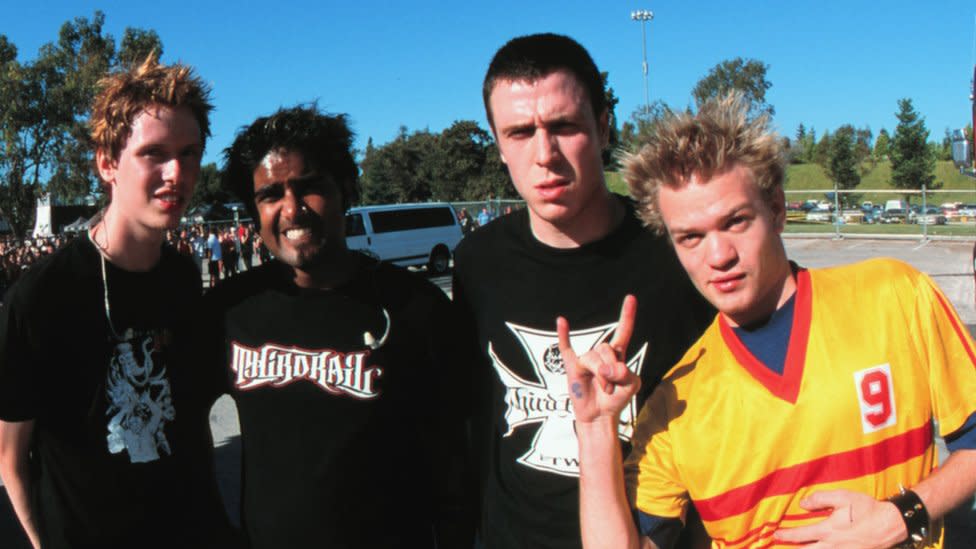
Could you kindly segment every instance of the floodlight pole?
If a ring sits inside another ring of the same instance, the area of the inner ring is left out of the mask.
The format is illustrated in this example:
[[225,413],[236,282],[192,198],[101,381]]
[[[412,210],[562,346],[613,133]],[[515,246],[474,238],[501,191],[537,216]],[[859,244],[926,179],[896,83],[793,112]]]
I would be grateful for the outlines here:
[[654,16],[653,12],[649,10],[636,10],[631,12],[631,19],[641,23],[642,37],[642,54],[643,58],[642,69],[644,82],[645,114],[650,113],[648,74],[646,39],[645,23],[653,20]]

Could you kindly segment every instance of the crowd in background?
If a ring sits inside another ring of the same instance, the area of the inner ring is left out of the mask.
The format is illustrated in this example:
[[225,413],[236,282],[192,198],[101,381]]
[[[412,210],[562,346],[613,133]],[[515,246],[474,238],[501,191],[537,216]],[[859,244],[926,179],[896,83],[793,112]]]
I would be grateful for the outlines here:
[[[211,223],[186,225],[168,233],[168,242],[181,253],[193,259],[208,286],[212,286],[218,280],[232,276],[238,272],[270,260],[271,256],[252,223],[232,224]],[[0,301],[8,288],[28,269],[41,258],[52,253],[77,235],[73,233],[65,233],[59,236],[18,239],[12,236],[0,236]],[[500,216],[512,212],[512,206],[507,206],[502,210],[483,207],[476,216],[470,215],[465,207],[458,210],[458,217],[463,233],[466,234]]]
[[270,253],[263,243],[252,223],[236,224],[218,224],[185,226],[168,233],[167,240],[178,252],[192,259],[202,274],[206,275],[206,284],[211,287],[220,279],[229,277],[243,270],[247,270],[258,264],[271,260]]
[[[210,285],[222,278],[227,278],[242,270],[247,270],[257,264],[270,260],[270,254],[251,223],[236,225],[232,224],[188,225],[168,233],[168,242],[181,253],[192,259],[202,274],[208,275],[207,280]],[[18,238],[11,236],[0,236],[0,301],[8,288],[14,284],[18,278],[39,260],[53,252],[72,239],[84,234],[65,233],[59,236],[30,238]]]
[[477,228],[485,225],[498,217],[511,213],[513,210],[512,206],[505,206],[504,210],[498,210],[487,207],[482,207],[480,213],[475,217],[468,213],[467,208],[461,208],[457,213],[459,223],[463,234],[467,234]]
[[71,236],[44,237],[19,239],[12,236],[1,236],[0,241],[0,300],[7,289],[28,269],[41,258],[52,253],[68,240]]

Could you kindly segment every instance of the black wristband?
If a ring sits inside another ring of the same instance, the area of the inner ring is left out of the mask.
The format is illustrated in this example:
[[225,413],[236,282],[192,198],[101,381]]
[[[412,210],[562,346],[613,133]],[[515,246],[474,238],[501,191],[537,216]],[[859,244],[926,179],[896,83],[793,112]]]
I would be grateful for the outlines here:
[[897,507],[905,524],[908,535],[903,542],[895,546],[898,549],[914,549],[922,546],[930,531],[929,516],[924,504],[915,492],[902,488],[900,493],[887,499]]

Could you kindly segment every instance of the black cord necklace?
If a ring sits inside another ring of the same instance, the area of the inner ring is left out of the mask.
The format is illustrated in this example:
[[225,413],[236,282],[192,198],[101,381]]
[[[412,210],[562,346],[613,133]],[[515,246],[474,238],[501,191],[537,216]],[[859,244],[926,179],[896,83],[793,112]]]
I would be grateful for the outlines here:
[[98,244],[93,235],[97,224],[91,227],[87,233],[89,240],[95,247],[99,254],[101,266],[101,273],[103,289],[104,307],[106,319],[111,335],[115,341],[126,341],[126,339],[120,336],[115,329],[111,317],[111,310],[109,298],[109,292],[107,276],[106,259],[107,249]]

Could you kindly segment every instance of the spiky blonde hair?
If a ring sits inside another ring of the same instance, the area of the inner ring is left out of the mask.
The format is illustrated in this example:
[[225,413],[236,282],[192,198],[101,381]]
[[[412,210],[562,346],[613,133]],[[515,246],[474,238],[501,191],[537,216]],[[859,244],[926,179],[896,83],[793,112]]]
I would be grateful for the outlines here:
[[157,56],[154,52],[149,54],[141,65],[111,74],[101,79],[98,84],[100,90],[93,101],[89,123],[90,137],[93,148],[110,154],[116,160],[131,134],[133,121],[147,108],[153,105],[188,108],[199,125],[203,143],[210,135],[209,113],[214,108],[210,102],[210,88],[187,66],[179,63],[167,66],[159,63]]
[[624,159],[624,177],[632,195],[639,205],[638,212],[644,223],[662,235],[666,230],[659,211],[658,194],[662,185],[678,187],[689,183],[693,175],[700,181],[706,181],[737,166],[748,168],[766,199],[771,202],[785,180],[785,158],[780,137],[770,129],[768,116],[762,115],[750,120],[748,103],[738,92],[707,101],[696,113],[669,113],[658,125],[654,133],[636,154],[626,155]]

